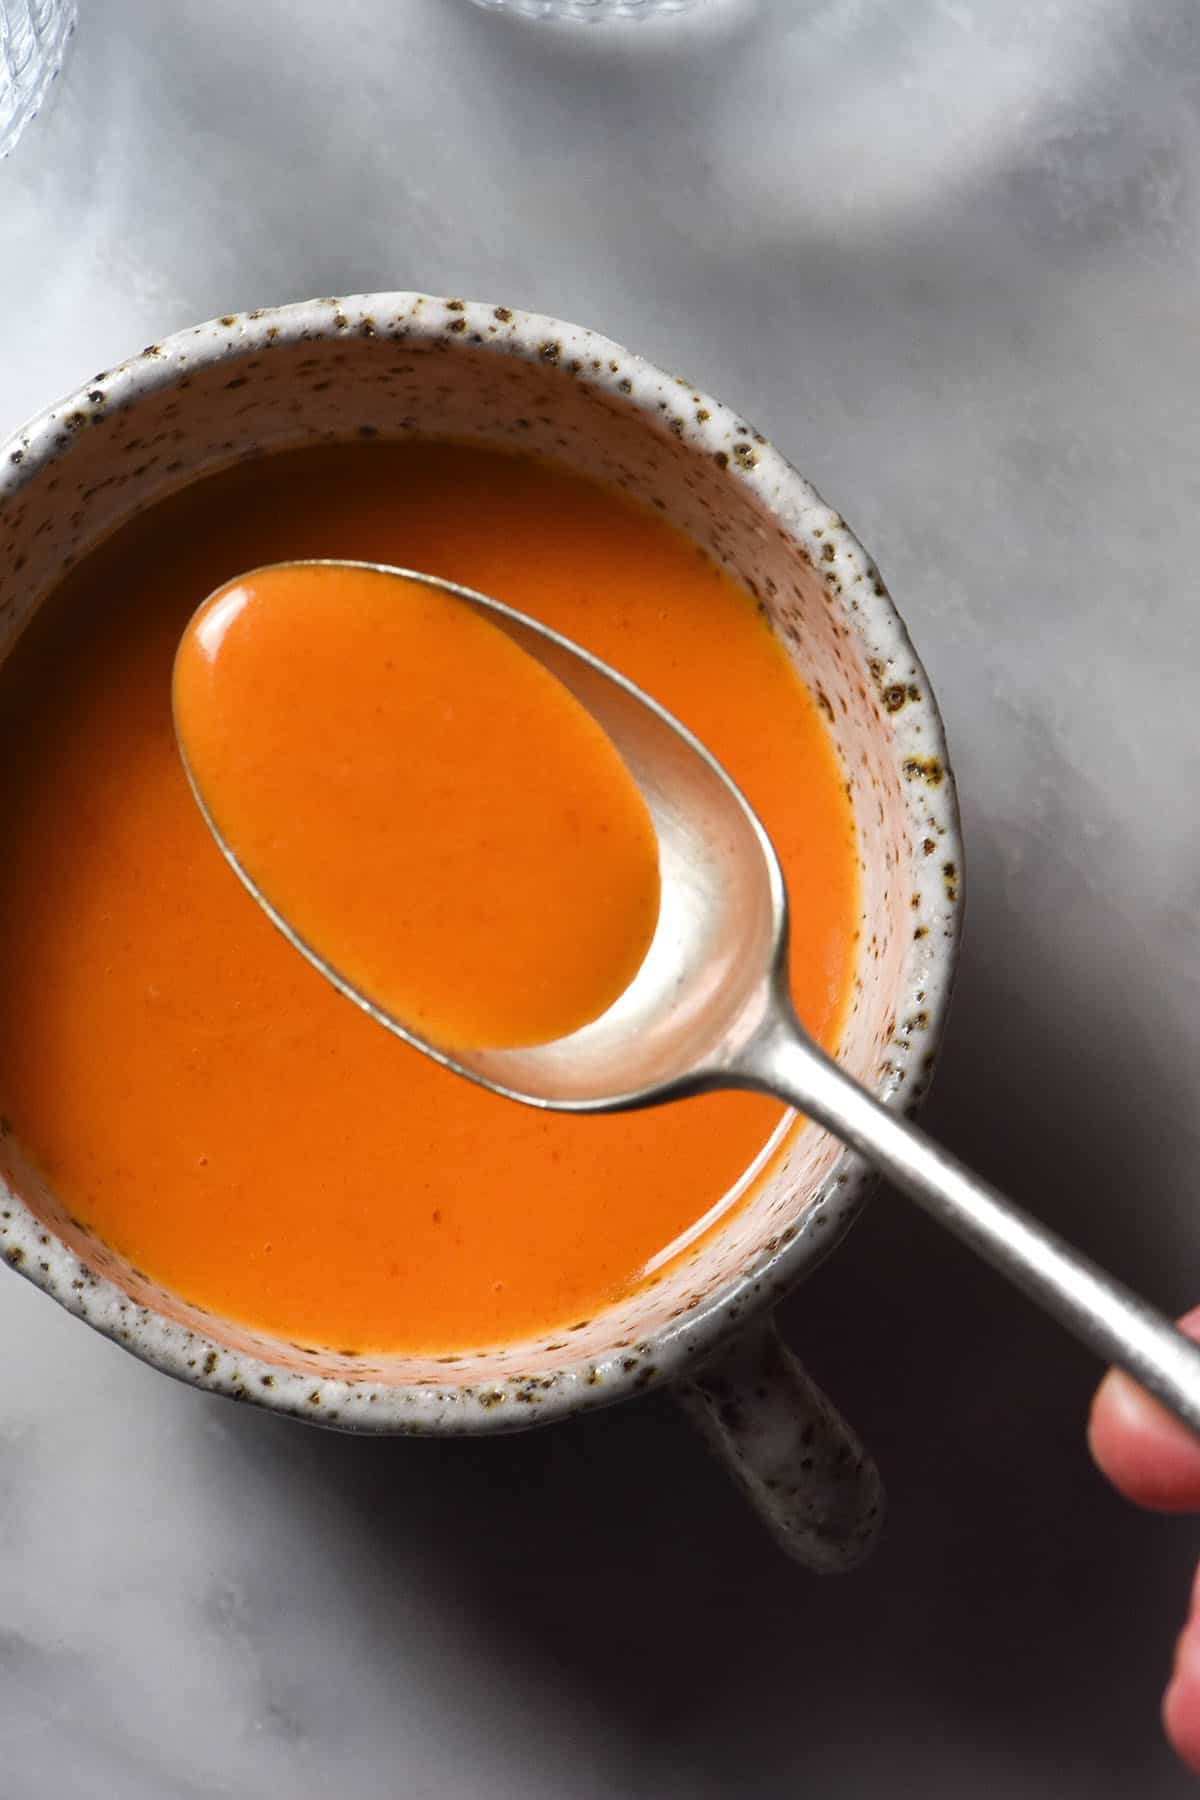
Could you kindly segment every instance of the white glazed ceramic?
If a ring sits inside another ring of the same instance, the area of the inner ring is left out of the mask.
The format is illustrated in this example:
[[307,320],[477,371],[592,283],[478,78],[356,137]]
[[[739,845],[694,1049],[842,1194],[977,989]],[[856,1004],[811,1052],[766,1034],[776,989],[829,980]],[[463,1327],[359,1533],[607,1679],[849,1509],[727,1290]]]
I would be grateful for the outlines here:
[[[223,317],[152,346],[37,418],[0,448],[0,657],[65,570],[131,514],[194,478],[255,452],[356,436],[450,435],[548,453],[659,508],[737,576],[764,610],[816,697],[843,759],[861,841],[862,917],[853,1000],[839,1055],[846,1066],[891,1105],[912,1106],[927,1086],[957,949],[961,858],[953,785],[930,686],[872,562],[837,515],[748,423],[704,393],[586,330],[509,308],[409,294],[382,294]],[[788,1549],[817,1568],[849,1565],[879,1528],[879,1481],[856,1441],[768,1330],[771,1306],[833,1247],[861,1208],[869,1178],[860,1163],[822,1132],[807,1127],[723,1229],[672,1263],[655,1285],[554,1337],[433,1359],[356,1357],[267,1337],[210,1315],[162,1290],[82,1231],[20,1165],[12,1137],[0,1144],[0,1240],[8,1262],[76,1315],[163,1371],[208,1389],[340,1429],[412,1434],[514,1431],[671,1383]]]

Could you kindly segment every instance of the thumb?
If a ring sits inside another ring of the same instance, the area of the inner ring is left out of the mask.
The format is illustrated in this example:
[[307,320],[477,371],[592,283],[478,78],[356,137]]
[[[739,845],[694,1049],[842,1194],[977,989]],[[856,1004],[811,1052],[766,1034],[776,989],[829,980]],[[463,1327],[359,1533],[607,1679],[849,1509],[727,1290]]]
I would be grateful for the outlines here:
[[[1113,1369],[1105,1376],[1094,1397],[1087,1436],[1093,1458],[1108,1479],[1123,1495],[1140,1505],[1162,1511],[1200,1510],[1200,1440],[1127,1376]],[[1200,1306],[1179,1320],[1180,1330],[1200,1342]]]

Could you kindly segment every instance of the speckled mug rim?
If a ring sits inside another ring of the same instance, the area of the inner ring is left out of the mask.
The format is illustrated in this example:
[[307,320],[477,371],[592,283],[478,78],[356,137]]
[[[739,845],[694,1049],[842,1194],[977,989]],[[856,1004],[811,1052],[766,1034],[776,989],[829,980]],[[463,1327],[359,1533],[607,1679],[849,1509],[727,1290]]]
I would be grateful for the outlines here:
[[[937,768],[938,855],[960,872],[962,853],[955,793],[937,701],[875,565],[843,521],[776,449],[726,405],[588,329],[504,306],[399,292],[317,300],[223,316],[165,338],[39,414],[0,445],[0,507],[66,457],[95,408],[126,408],[202,366],[282,346],[354,335],[440,343],[550,365],[644,418],[648,430],[671,429],[689,449],[713,459],[725,481],[748,489],[805,558],[872,666],[910,668],[921,678],[891,726],[914,849],[927,827],[931,803],[926,771]],[[520,1429],[626,1398],[694,1371],[728,1334],[773,1305],[838,1243],[861,1209],[874,1177],[858,1157],[845,1150],[817,1201],[805,1198],[796,1221],[722,1288],[640,1344],[569,1363],[552,1373],[505,1377],[503,1395],[478,1384],[404,1384],[318,1375],[237,1351],[134,1301],[113,1281],[82,1268],[77,1255],[0,1182],[0,1241],[7,1262],[77,1316],[151,1365],[195,1386],[334,1428],[392,1434],[456,1434]],[[938,1046],[956,963],[961,909],[958,879],[908,971],[911,1000],[919,989],[926,1074]],[[877,1092],[886,1103],[910,1107],[923,1089],[895,1059]],[[684,388],[690,403],[675,415],[664,400]]]

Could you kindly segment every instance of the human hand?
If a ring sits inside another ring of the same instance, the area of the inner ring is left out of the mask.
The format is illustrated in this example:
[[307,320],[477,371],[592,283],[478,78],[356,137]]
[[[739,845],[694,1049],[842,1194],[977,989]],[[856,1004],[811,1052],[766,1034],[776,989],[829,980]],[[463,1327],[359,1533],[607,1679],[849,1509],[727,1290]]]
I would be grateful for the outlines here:
[[[1088,1433],[1091,1452],[1102,1472],[1123,1495],[1141,1506],[1165,1512],[1200,1511],[1200,1442],[1129,1378],[1115,1369],[1104,1377],[1093,1402]],[[1189,1617],[1177,1642],[1174,1670],[1163,1700],[1163,1719],[1167,1736],[1183,1761],[1200,1774],[1200,1569],[1191,1590]],[[1200,1306],[1178,1321],[1186,1335],[1200,1342]]]

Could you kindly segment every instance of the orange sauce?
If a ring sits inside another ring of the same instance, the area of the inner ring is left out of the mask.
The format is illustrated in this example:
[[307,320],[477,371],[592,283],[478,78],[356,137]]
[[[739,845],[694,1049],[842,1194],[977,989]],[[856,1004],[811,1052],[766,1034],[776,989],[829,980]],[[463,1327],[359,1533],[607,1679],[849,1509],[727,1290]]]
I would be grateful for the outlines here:
[[243,870],[303,941],[361,994],[419,1035],[448,1048],[527,1047],[567,1035],[606,1011],[633,980],[654,935],[660,900],[656,831],[642,795],[609,737],[560,681],[487,618],[443,590],[354,566],[286,565],[251,572],[215,592],[188,624],[174,662],[174,718],[189,772],[210,819]]
[[723,1094],[638,1114],[584,1119],[545,1116],[477,1090],[385,1032],[337,993],[274,929],[224,860],[192,798],[174,740],[170,669],[182,630],[203,598],[240,571],[288,558],[351,558],[423,568],[496,596],[587,646],[656,696],[714,751],[760,813],[780,852],[793,906],[793,989],[802,1019],[825,1045],[835,1044],[851,974],[858,899],[855,831],[842,770],[815,705],[747,595],[651,510],[539,460],[428,443],[329,447],[246,463],[145,511],[70,573],[0,672],[0,1114],[69,1210],[140,1268],[194,1303],[310,1345],[435,1353],[501,1342],[580,1321],[644,1281],[732,1190],[780,1125],[780,1107],[759,1095]]

